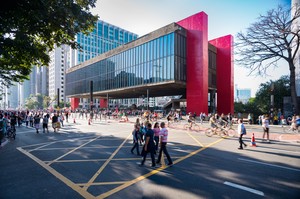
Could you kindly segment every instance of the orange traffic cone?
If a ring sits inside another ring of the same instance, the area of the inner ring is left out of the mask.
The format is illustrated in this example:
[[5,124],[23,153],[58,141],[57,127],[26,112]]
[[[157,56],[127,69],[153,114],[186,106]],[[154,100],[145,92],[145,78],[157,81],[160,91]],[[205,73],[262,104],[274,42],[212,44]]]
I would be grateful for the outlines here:
[[258,145],[256,145],[254,133],[253,134],[251,140],[251,146],[256,147]]
[[76,123],[75,118],[73,119],[73,123]]

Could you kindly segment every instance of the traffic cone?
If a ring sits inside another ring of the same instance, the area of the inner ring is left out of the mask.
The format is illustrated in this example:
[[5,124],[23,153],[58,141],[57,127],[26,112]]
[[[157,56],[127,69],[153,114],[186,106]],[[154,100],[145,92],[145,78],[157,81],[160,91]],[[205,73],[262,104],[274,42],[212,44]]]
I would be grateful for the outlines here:
[[75,118],[73,119],[73,123],[76,123]]
[[251,146],[256,147],[258,145],[256,145],[254,133],[253,134],[251,140]]

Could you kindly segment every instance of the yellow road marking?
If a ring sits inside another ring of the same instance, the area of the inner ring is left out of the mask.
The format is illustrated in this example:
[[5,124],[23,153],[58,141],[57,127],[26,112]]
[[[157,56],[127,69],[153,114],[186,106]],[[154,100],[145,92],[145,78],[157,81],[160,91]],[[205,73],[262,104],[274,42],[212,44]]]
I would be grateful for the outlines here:
[[[99,199],[105,198],[126,188],[134,184],[151,176],[167,168],[168,168],[168,166],[164,166],[156,169],[146,174],[134,179],[127,182],[122,185],[111,190],[96,197]],[[173,164],[176,164],[198,153],[206,149],[211,146],[212,146],[224,140],[223,138],[222,138],[218,140],[193,152],[181,158],[174,161]]]
[[87,190],[89,187],[94,181],[101,173],[105,168],[108,164],[113,158],[122,147],[127,141],[132,134],[130,133],[128,136],[122,143],[114,152],[107,160],[99,169],[89,181],[84,187],[84,188],[82,189]]
[[[119,184],[123,184],[129,181],[117,181],[115,182],[94,182],[91,184],[92,186],[99,185],[112,185]],[[78,183],[75,185],[82,186],[80,187],[85,186],[86,186],[86,183]]]
[[53,163],[70,154],[86,145],[89,144],[89,143],[94,141],[100,137],[102,136],[99,136],[95,138],[79,146],[63,155],[52,161],[48,163],[49,166]]
[[193,136],[187,131],[186,133],[193,139],[202,147],[204,147],[204,145],[200,142]]
[[91,194],[84,190],[79,186],[75,184],[70,180],[58,172],[54,169],[49,166],[39,159],[30,153],[23,149],[19,147],[17,149],[21,152],[29,157],[40,165],[45,169],[56,177],[67,185],[75,191],[77,192],[85,198],[95,198],[95,196],[91,195]]

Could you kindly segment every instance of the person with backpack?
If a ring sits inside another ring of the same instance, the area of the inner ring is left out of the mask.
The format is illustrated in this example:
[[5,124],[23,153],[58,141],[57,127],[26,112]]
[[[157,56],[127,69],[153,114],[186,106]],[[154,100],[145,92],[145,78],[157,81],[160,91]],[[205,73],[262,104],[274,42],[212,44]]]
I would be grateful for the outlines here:
[[246,147],[248,146],[244,143],[243,139],[243,136],[246,135],[246,129],[243,123],[243,121],[244,120],[240,119],[238,121],[238,127],[239,141],[240,147],[238,149],[242,150],[243,148],[243,144],[245,148]]

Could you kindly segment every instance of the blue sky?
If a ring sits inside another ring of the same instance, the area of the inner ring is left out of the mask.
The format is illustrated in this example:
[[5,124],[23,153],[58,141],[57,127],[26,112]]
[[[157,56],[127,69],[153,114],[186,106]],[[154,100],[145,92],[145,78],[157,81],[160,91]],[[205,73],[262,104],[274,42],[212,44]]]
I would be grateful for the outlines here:
[[[211,39],[230,34],[235,37],[237,33],[241,31],[244,32],[247,27],[258,19],[260,14],[264,15],[269,10],[275,8],[280,4],[289,6],[291,4],[291,0],[98,0],[95,9],[93,9],[93,14],[99,15],[101,20],[105,21],[135,33],[141,36],[160,28],[170,23],[175,22],[194,14],[203,11],[207,13],[209,22],[208,33],[208,38]],[[262,77],[248,76],[249,71],[246,69],[239,66],[235,65],[235,84],[237,84],[239,88],[251,88],[252,92],[251,95],[254,96],[260,84],[272,79],[274,80],[278,79],[283,75],[289,74],[288,65],[284,62],[280,62],[280,67],[276,69],[268,71],[268,77]]]

